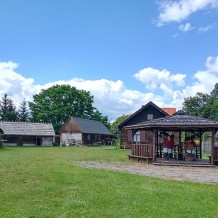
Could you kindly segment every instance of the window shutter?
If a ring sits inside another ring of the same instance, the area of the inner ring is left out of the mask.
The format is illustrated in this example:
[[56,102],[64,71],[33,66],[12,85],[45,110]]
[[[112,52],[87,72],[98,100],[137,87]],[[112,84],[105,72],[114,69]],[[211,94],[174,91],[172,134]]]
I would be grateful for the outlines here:
[[132,130],[128,130],[128,141],[132,142]]

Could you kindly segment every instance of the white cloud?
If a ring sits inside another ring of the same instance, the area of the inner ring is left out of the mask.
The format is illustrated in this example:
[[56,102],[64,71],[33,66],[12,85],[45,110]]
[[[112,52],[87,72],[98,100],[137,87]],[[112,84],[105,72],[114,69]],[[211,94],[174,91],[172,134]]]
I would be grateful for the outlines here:
[[192,28],[190,23],[185,23],[187,24],[182,24],[179,26],[179,30],[183,31],[181,32],[186,32],[191,30],[195,28],[193,26]]
[[160,14],[157,20],[157,26],[161,26],[172,22],[180,22],[185,19],[189,17],[191,14],[201,10],[206,9],[214,8],[218,7],[218,0],[176,0],[178,1],[172,0],[164,0],[162,1],[158,1]]
[[198,71],[193,74],[194,83],[187,85],[185,79],[190,79],[184,74],[174,74],[166,70],[159,70],[151,68],[146,68],[142,70],[135,74],[135,77],[144,84],[145,84],[146,88],[154,93],[161,93],[162,101],[166,106],[172,106],[177,108],[181,110],[184,99],[190,96],[194,96],[197,92],[210,93],[214,87],[215,83],[218,83],[218,57],[208,57],[205,63],[206,69],[202,71]]
[[183,80],[187,77],[186,76],[185,74],[173,74],[169,71],[165,69],[163,70],[159,70],[149,67],[141,70],[133,76],[140,81],[145,84],[146,88],[150,90],[158,88],[162,84],[167,85],[165,86],[171,87],[175,85],[178,86],[183,86],[185,85],[185,81]]
[[[180,90],[185,87],[185,82],[186,74],[173,74],[169,71],[165,69],[166,70],[160,70],[154,69],[149,67],[139,71],[139,72],[134,75],[136,79],[137,79],[143,83],[144,83],[148,91],[152,91],[154,94],[157,93],[161,93],[162,101],[162,105],[160,102],[159,106],[170,107],[176,107],[177,109],[181,109],[183,100],[184,99],[184,95]],[[151,83],[155,89],[150,89],[151,87]],[[177,98],[180,97],[179,99]]]
[[200,92],[210,94],[216,83],[218,83],[218,56],[216,57],[208,57],[205,64],[206,68],[207,69],[200,71],[196,71],[198,72],[194,73],[193,78],[195,81],[193,84],[189,85],[186,86],[185,89],[179,90],[173,90],[174,96],[173,94],[172,100],[172,104],[175,105],[181,105],[180,107],[182,107],[181,102],[182,103],[184,99],[190,96],[194,96],[197,92]]
[[67,84],[74,86],[78,89],[83,89],[89,91],[94,97],[94,106],[99,109],[100,112],[108,116],[111,121],[124,114],[130,114],[136,111],[143,105],[150,101],[152,101],[160,107],[176,107],[177,109],[181,109],[184,98],[195,95],[197,92],[210,93],[214,87],[215,83],[218,83],[218,56],[216,57],[207,57],[205,64],[205,70],[200,70],[192,75],[194,81],[192,84],[186,85],[186,79],[191,79],[185,74],[177,73],[172,73],[167,70],[160,70],[149,67],[141,70],[133,76],[146,86],[145,92],[141,92],[136,90],[131,90],[127,88],[121,80],[113,81],[104,79],[94,80],[86,80],[79,78],[74,78],[68,81],[56,81],[43,85],[35,85],[33,79],[24,77],[16,71],[18,64],[11,62],[0,62],[0,99],[5,92],[10,96],[17,105],[25,98],[29,101],[31,101],[34,94],[39,93],[41,89],[45,89],[57,84]]
[[206,68],[206,70],[196,72],[194,75],[196,82],[190,86],[186,87],[186,91],[185,89],[186,95],[195,95],[195,93],[200,92],[207,93],[209,94],[212,90],[214,87],[215,83],[218,83],[218,56],[216,57],[208,57],[205,64]]
[[11,62],[0,62],[0,99],[6,92],[13,100],[17,107],[24,97],[27,101],[32,101],[32,95],[39,93],[42,89],[46,89],[56,84],[68,84],[74,86],[78,89],[83,89],[89,91],[94,97],[94,106],[99,109],[100,112],[109,117],[109,119],[115,119],[123,114],[130,114],[136,111],[142,105],[146,103],[151,100],[155,102],[161,103],[161,97],[157,95],[150,93],[144,93],[134,90],[130,90],[126,88],[121,80],[113,81],[108,80],[104,79],[94,80],[86,80],[79,78],[75,78],[71,80],[67,81],[62,80],[49,83],[42,85],[35,85],[33,78],[25,78],[20,74],[16,72],[18,64]]
[[207,64],[205,64],[208,69],[208,71],[218,73],[218,57],[211,57],[211,56],[207,58],[206,63]]
[[99,110],[103,115],[107,115],[110,119],[115,119],[123,114],[130,114],[136,111],[142,105],[150,101],[154,101],[161,102],[161,97],[152,93],[144,93],[134,90],[130,90],[126,88],[121,80],[113,81],[104,79],[94,80],[86,80],[79,78],[75,78],[68,81],[59,81],[47,84],[45,86],[41,86],[41,89],[45,89],[55,84],[68,84],[77,88],[77,89],[81,89],[89,91],[94,97],[94,106],[99,109]]
[[198,31],[202,33],[203,32],[207,32],[215,27],[213,26],[215,25],[209,25],[204,27],[200,27],[199,26]]
[[171,36],[174,38],[178,37],[178,35],[180,34],[176,33]]
[[25,97],[27,101],[28,100],[32,99],[32,95],[37,92],[37,87],[33,85],[34,80],[31,78],[26,78],[22,76],[22,75],[15,72],[15,70],[18,66],[18,64],[13,62],[0,62],[0,96],[3,96],[6,92],[9,96],[13,97],[14,102],[17,103],[21,102]]

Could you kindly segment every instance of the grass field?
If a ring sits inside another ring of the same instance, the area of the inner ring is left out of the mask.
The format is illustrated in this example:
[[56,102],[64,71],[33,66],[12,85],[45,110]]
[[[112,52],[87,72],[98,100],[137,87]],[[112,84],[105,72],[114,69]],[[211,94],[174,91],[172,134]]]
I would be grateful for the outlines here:
[[51,147],[50,148],[36,147],[30,148],[16,147],[14,148],[0,148],[0,218],[11,217],[15,218],[22,217],[52,217],[91,217],[95,218],[102,217],[161,217],[218,217],[218,185],[205,184],[166,180],[119,172],[115,172],[104,170],[82,168],[76,164],[80,161],[128,162],[127,155],[130,151],[125,151],[117,150],[112,147],[71,147],[67,148]]

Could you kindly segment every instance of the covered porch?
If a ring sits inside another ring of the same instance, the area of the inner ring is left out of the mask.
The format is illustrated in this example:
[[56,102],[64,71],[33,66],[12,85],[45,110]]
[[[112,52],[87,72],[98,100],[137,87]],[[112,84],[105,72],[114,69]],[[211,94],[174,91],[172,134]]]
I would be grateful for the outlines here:
[[[182,111],[177,111],[173,116],[169,116],[162,118],[151,120],[146,122],[140,123],[133,125],[127,126],[126,129],[132,130],[132,137],[134,137],[134,134],[139,131],[151,131],[153,136],[153,140],[151,144],[146,144],[142,142],[134,143],[131,148],[131,154],[129,155],[129,159],[144,160],[148,163],[152,163],[158,165],[170,165],[209,166],[213,166],[218,164],[218,147],[215,141],[215,135],[218,129],[218,122],[211,120],[198,117],[189,116]],[[173,157],[168,160],[163,159],[162,143],[160,139],[160,135],[167,132],[170,132],[177,135],[178,140],[176,140],[175,145],[173,151]],[[185,135],[195,135],[198,140],[198,145],[196,148],[196,160],[192,161],[187,161],[185,158],[185,153],[184,153],[182,136]],[[211,153],[207,156],[203,158],[202,151],[202,138],[204,132],[211,132]]]

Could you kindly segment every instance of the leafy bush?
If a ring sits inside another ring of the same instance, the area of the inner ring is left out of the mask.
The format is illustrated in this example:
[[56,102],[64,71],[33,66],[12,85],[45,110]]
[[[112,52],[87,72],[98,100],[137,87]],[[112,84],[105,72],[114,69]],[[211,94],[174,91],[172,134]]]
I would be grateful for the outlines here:
[[60,146],[58,142],[53,142],[52,145],[55,146]]

